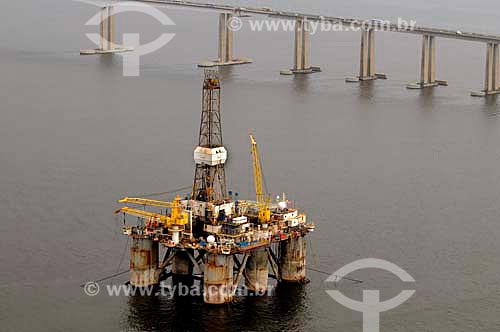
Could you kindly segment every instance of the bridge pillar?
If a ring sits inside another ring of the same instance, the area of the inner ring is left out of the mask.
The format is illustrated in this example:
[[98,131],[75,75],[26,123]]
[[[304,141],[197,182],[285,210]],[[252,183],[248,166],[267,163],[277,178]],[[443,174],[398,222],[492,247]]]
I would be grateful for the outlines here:
[[416,83],[407,85],[407,89],[421,89],[443,85],[441,86],[447,86],[448,84],[446,81],[436,80],[436,47],[435,36],[427,35],[423,35],[422,42],[421,64],[420,75],[420,81]]
[[476,96],[483,97],[488,95],[499,94],[500,90],[499,83],[500,85],[499,70],[499,44],[489,43],[487,44],[486,63],[485,77],[484,90],[477,92],[472,92],[471,95]]
[[352,78],[347,78],[345,82],[352,83],[363,81],[373,80],[380,79],[385,79],[387,78],[385,74],[375,74],[375,30],[372,28],[368,28],[366,29],[362,29],[361,39],[360,62],[360,67],[359,76]]
[[234,47],[233,36],[234,32],[231,28],[231,21],[234,16],[229,13],[220,13],[219,16],[218,43],[218,59],[215,61],[204,61],[197,66],[202,67],[209,67],[218,66],[235,65],[251,63],[252,59],[244,58],[237,59],[233,58],[233,51]]
[[115,23],[113,11],[113,7],[111,6],[101,8],[100,16],[99,31],[100,43],[99,48],[95,49],[84,49],[80,50],[80,55],[98,55],[118,53],[132,51],[132,48],[116,48],[114,40],[115,36]]
[[100,42],[101,40],[100,50],[104,51],[108,49],[107,29],[108,21],[107,14],[108,16],[108,8],[104,7],[101,11],[100,28]]
[[321,71],[320,67],[314,67],[310,66],[310,28],[309,23],[306,18],[303,18],[296,20],[295,25],[294,53],[294,65],[293,69],[281,71],[281,75],[307,74]]
[[227,63],[233,61],[233,31],[227,27],[232,16],[231,14],[223,13],[219,15],[219,27],[218,50],[218,56],[219,54],[218,61],[221,63]]
[[107,33],[108,49],[112,50],[113,49],[115,48],[114,37],[114,22],[113,7],[107,7],[108,16],[107,17]]

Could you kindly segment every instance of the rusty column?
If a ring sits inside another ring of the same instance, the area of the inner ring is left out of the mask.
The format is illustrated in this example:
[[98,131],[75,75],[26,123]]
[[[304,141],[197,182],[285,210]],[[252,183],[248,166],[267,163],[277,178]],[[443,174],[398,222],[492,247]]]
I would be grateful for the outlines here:
[[287,240],[280,243],[280,258],[279,256],[281,275],[281,280],[285,282],[301,282],[305,281],[306,275],[306,239],[302,236],[297,237],[292,237]]
[[252,251],[249,256],[244,272],[245,280],[245,285],[247,289],[253,292],[261,293],[267,291],[268,279],[268,256],[267,252],[265,248],[261,248]]
[[159,247],[158,242],[147,239],[138,238],[134,238],[130,254],[130,285],[137,287],[145,287],[159,284],[159,278],[160,270],[158,264]]
[[190,259],[187,252],[183,250],[177,250],[175,252],[172,264],[172,274],[175,279],[187,279],[192,277],[193,271],[193,264]]
[[233,298],[233,257],[230,255],[226,255],[207,253],[204,258],[205,269],[204,272],[204,287],[203,291],[204,295],[204,302],[208,304],[222,304],[231,302]]

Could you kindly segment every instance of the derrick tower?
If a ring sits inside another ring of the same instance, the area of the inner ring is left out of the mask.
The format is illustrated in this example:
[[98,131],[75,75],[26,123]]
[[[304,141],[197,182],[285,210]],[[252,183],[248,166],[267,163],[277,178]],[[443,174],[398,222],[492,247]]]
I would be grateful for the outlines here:
[[196,165],[192,194],[192,199],[200,201],[215,203],[222,202],[227,198],[225,171],[225,164],[227,157],[227,150],[224,148],[222,140],[222,129],[220,107],[220,82],[217,70],[206,70],[203,83],[202,104],[202,111],[198,145],[195,149],[194,154],[194,158]]

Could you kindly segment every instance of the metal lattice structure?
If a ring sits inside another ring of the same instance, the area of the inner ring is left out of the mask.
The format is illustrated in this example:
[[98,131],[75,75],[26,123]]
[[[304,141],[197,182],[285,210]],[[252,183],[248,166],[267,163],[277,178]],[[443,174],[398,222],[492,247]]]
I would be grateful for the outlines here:
[[213,70],[206,70],[203,85],[202,108],[198,147],[195,151],[195,158],[196,166],[195,175],[192,193],[192,198],[199,201],[212,202],[219,202],[224,201],[227,197],[225,170],[225,162],[227,154],[222,141],[222,128],[220,108],[220,95],[221,91],[220,82],[217,71]]

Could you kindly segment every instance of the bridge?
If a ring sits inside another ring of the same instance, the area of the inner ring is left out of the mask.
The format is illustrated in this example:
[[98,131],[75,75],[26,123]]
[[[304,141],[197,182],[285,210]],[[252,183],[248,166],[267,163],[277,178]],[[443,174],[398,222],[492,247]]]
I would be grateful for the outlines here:
[[337,17],[278,10],[266,7],[257,8],[241,7],[219,4],[177,0],[126,0],[107,3],[102,6],[100,28],[101,44],[99,49],[81,51],[81,55],[96,54],[108,54],[131,51],[127,48],[116,48],[114,42],[114,24],[113,7],[123,4],[139,3],[165,7],[175,7],[189,9],[200,9],[219,13],[218,46],[218,57],[216,61],[203,63],[199,66],[223,66],[250,63],[251,59],[243,58],[235,58],[233,54],[233,46],[234,32],[230,27],[230,21],[235,17],[264,16],[281,20],[290,20],[295,22],[294,32],[295,38],[293,53],[294,62],[291,70],[281,71],[282,75],[307,74],[320,71],[319,67],[311,66],[309,61],[311,48],[310,44],[311,26],[312,22],[327,23],[351,27],[361,31],[359,75],[345,80],[350,83],[380,79],[385,79],[387,75],[375,73],[375,32],[391,32],[422,35],[422,44],[420,77],[418,82],[406,85],[408,89],[421,89],[447,85],[446,81],[436,79],[436,38],[445,38],[484,43],[486,47],[486,64],[484,86],[481,91],[471,93],[472,96],[486,96],[500,93],[500,36],[419,26],[404,26],[390,22],[372,19],[368,20],[353,18]]

